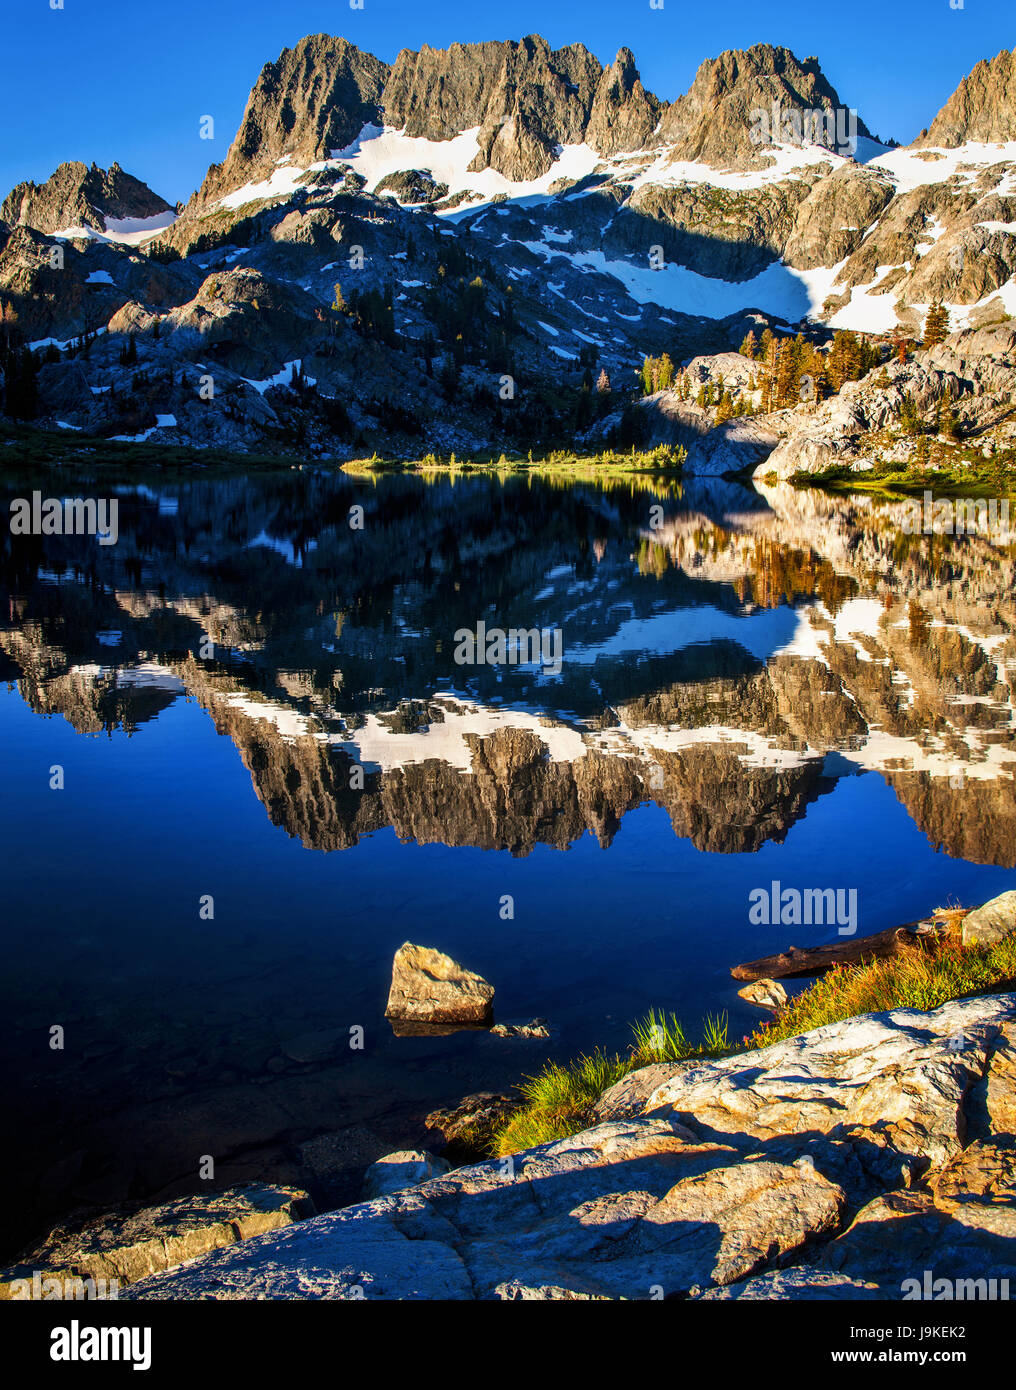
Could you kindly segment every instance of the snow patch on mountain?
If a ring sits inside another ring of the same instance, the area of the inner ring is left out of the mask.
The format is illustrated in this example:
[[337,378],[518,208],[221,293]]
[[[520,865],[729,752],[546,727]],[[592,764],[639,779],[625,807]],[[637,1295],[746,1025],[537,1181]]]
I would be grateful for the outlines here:
[[[366,191],[373,192],[379,182],[388,175],[409,169],[427,170],[437,182],[448,184],[450,196],[460,193],[474,193],[485,202],[501,194],[514,199],[547,195],[551,186],[559,179],[581,179],[587,177],[601,161],[601,156],[585,144],[559,147],[557,159],[546,173],[533,181],[513,182],[491,168],[476,172],[468,167],[480,151],[477,139],[480,127],[469,128],[450,140],[437,141],[419,137],[409,137],[402,131],[367,124],[353,143],[344,149],[332,152],[334,162],[349,164],[354,171],[366,179]],[[443,214],[453,219],[463,211],[456,209]],[[467,211],[472,212],[476,206],[474,202]]]
[[[273,198],[291,196],[301,186],[300,180],[305,171],[289,165],[279,165],[267,180],[248,184],[224,196],[220,201],[219,206],[236,210],[246,204]],[[313,166],[313,168],[325,168],[325,163]]]
[[128,246],[139,246],[150,240],[169,227],[177,220],[176,213],[170,211],[143,218],[122,219],[104,218],[105,230],[101,232],[94,227],[72,226],[52,233],[53,239],[78,240],[92,240],[102,243],[110,243]]
[[1016,140],[1005,143],[990,144],[978,142],[968,142],[953,149],[943,149],[900,147],[870,161],[867,167],[887,174],[894,183],[897,193],[908,192],[926,185],[944,183],[955,175],[970,181],[976,179],[984,168],[996,164],[1016,161]]
[[[633,191],[647,186],[668,187],[683,185],[707,185],[734,191],[757,189],[781,182],[796,172],[827,164],[834,169],[854,161],[836,154],[823,146],[780,144],[765,147],[765,154],[772,157],[772,163],[765,168],[745,171],[718,171],[703,163],[671,160],[669,147],[662,149],[652,164],[636,175],[632,182]],[[631,156],[620,156],[613,163],[623,169],[625,159],[630,162]]]

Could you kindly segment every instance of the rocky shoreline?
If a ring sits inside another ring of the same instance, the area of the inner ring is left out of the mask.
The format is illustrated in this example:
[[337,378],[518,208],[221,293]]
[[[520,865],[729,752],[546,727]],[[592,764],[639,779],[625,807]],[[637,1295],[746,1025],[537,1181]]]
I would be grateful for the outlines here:
[[633,1074],[600,1101],[595,1126],[571,1138],[436,1177],[418,1186],[259,1236],[132,1284],[128,1299],[317,1298],[439,1299],[908,1297],[929,1268],[936,1280],[1016,1279],[1016,993],[951,1002],[927,1014],[907,1009],[851,1019],[769,1048],[713,1062],[658,1065]]
[[[36,1252],[45,1277],[120,1277],[127,1299],[277,1299],[900,1298],[920,1297],[926,1269],[938,1281],[1016,1280],[1016,993],[952,1001],[930,1012],[899,1010],[853,1018],[769,1047],[717,1060],[657,1064],[639,1069],[602,1096],[589,1129],[571,1138],[444,1173],[439,1163],[406,1177],[413,1185],[327,1214],[309,1216],[301,1194],[263,1187],[180,1201],[141,1215],[114,1240],[108,1230]],[[0,1297],[31,1297],[14,1279],[31,1279],[31,1265],[5,1272]],[[261,1212],[246,1227],[228,1214],[231,1201]]]
[[[472,1161],[523,1102],[503,1093],[477,1093],[427,1115],[425,1125],[440,1153],[410,1147],[385,1154],[366,1169],[360,1202],[318,1215],[307,1191],[263,1181],[66,1222],[0,1276],[0,1300],[88,1298],[179,1299],[309,1298],[456,1299],[932,1297],[927,1287],[995,1288],[1016,1274],[1016,992],[954,999],[928,1012],[902,1008],[848,1018],[757,1049],[706,1061],[700,1056],[639,1066],[602,1093],[579,1134],[478,1163]],[[491,1026],[494,987],[453,959],[407,941],[394,955],[388,1011],[394,1030]],[[973,911],[951,913],[957,946],[982,948],[1001,942],[1013,931],[1016,893],[1010,890]],[[758,1001],[779,1015],[788,1000]]]

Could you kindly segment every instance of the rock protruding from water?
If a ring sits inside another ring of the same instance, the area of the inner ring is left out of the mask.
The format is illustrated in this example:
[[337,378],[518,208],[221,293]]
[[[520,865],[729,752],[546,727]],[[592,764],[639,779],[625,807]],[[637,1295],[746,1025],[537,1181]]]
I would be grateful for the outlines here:
[[426,1025],[483,1025],[491,1021],[494,989],[487,981],[448,956],[432,948],[405,942],[396,952],[393,962],[391,986],[385,1016],[394,1021]]
[[382,1156],[367,1169],[363,1185],[363,1199],[367,1201],[417,1186],[450,1171],[450,1165],[447,1160],[435,1156],[424,1150],[400,1150]]
[[122,1286],[221,1248],[283,1227],[313,1215],[314,1205],[306,1192],[296,1188],[264,1184],[253,1184],[239,1188],[180,1198],[129,1214],[111,1213],[75,1226],[59,1226],[19,1264],[0,1271],[0,1301],[54,1297],[52,1280],[66,1288],[86,1279]]
[[760,1007],[776,1011],[786,1006],[788,997],[785,988],[778,981],[766,978],[755,981],[738,990],[738,995],[747,1001]]
[[547,1020],[542,1018],[534,1018],[530,1020],[512,1020],[494,1025],[490,1031],[493,1036],[506,1039],[523,1040],[547,1040],[551,1034],[550,1026]]

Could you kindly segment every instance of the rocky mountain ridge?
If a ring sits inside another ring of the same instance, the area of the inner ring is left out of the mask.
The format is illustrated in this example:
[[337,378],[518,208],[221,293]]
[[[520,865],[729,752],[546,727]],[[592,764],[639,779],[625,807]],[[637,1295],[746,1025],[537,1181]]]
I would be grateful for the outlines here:
[[[1005,52],[967,77],[922,138],[907,151],[878,145],[824,77],[817,61],[767,44],[704,61],[688,93],[668,104],[645,89],[627,48],[606,68],[579,43],[553,51],[543,38],[402,51],[391,67],[340,38],[313,34],[262,69],[231,147],[175,219],[167,203],[122,172],[65,165],[44,185],[21,184],[4,202],[0,224],[0,297],[19,337],[47,355],[29,406],[41,423],[126,438],[345,457],[364,449],[402,454],[528,447],[579,435],[621,409],[643,356],[668,353],[675,362],[736,348],[749,327],[787,330],[806,319],[817,338],[843,326],[872,333],[919,332],[928,303],[945,301],[957,328],[1001,321],[1016,308],[1016,117]],[[615,397],[593,395],[601,370]]]
[[0,221],[10,228],[24,226],[49,235],[68,229],[91,229],[104,234],[110,221],[154,218],[174,211],[170,204],[114,162],[107,171],[72,160],[63,164],[40,186],[29,180],[15,186],[0,205]]

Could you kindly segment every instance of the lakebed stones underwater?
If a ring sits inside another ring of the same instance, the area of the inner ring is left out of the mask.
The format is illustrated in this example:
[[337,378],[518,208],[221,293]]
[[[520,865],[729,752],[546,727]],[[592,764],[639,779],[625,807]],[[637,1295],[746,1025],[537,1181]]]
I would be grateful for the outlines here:
[[1016,1174],[1012,1160],[1016,1106],[1016,993],[948,1002],[934,1011],[898,1010],[852,1018],[755,1052],[709,1061],[653,1065],[649,1087],[638,1093],[639,1072],[626,1079],[615,1119],[604,1095],[591,1130],[502,1159],[464,1167],[414,1187],[302,1222],[139,1281],[124,1293],[130,1299],[358,1298],[417,1299],[740,1297],[748,1298],[923,1297],[922,1270],[944,1280],[1016,1279]]

